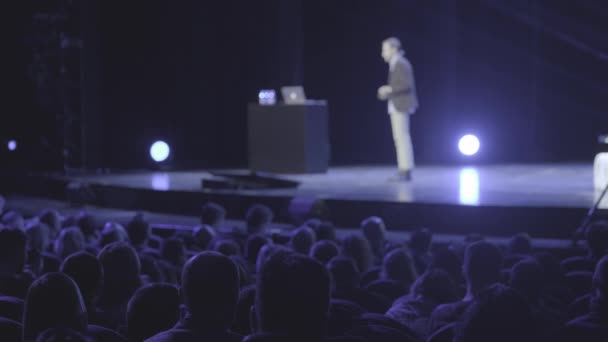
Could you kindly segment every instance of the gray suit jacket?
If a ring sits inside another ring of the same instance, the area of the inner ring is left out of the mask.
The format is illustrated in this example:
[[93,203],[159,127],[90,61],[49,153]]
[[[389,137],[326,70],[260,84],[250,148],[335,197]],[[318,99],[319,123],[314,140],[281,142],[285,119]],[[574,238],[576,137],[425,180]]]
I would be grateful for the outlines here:
[[392,70],[389,70],[388,84],[394,91],[389,95],[388,100],[392,102],[396,110],[401,113],[412,114],[415,112],[418,106],[418,99],[417,97],[413,69],[410,63],[405,57],[401,56],[397,61]]

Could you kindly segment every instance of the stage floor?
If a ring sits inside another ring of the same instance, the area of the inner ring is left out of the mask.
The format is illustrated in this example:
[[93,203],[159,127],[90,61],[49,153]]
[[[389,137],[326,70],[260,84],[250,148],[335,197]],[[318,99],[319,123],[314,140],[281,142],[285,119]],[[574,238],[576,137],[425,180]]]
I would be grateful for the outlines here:
[[[300,181],[301,185],[295,189],[251,190],[237,190],[241,195],[264,196],[301,196],[339,200],[479,206],[586,208],[592,206],[599,193],[593,189],[592,164],[528,164],[524,165],[493,165],[469,167],[443,166],[421,166],[416,169],[411,182],[392,182],[388,180],[395,172],[394,167],[374,166],[340,167],[332,168],[327,174],[279,175],[284,178]],[[201,192],[201,179],[211,175],[204,171],[174,171],[172,172],[139,172],[73,176],[58,176],[67,179],[102,185],[164,191]],[[211,190],[217,193],[237,193],[236,190]]]

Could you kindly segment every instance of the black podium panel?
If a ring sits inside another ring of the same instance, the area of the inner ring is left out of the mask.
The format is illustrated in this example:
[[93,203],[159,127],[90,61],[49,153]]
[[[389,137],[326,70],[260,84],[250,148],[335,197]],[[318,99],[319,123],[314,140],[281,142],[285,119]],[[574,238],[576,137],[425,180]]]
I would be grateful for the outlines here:
[[328,116],[327,105],[323,102],[318,103],[298,105],[288,105],[282,104],[267,106],[255,104],[250,104],[248,108],[248,129],[249,163],[251,170],[278,173],[322,173],[327,171],[329,158],[328,125]]

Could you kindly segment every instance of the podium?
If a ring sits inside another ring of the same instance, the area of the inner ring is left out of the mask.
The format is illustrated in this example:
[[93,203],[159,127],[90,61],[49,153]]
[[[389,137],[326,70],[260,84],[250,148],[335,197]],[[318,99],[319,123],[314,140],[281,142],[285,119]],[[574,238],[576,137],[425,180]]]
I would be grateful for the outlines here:
[[252,171],[279,173],[322,173],[327,172],[329,161],[328,122],[328,113],[326,101],[308,101],[304,104],[292,105],[281,104],[271,105],[248,104],[248,148],[249,166]]

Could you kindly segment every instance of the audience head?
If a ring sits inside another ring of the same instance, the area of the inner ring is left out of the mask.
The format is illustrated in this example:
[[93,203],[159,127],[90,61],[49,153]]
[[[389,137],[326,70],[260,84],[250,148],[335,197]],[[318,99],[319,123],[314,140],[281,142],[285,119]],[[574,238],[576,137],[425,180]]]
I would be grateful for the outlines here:
[[240,247],[238,243],[233,240],[229,239],[223,239],[215,242],[213,249],[215,251],[226,256],[239,255],[241,254]]
[[333,258],[339,255],[339,246],[334,242],[330,240],[322,240],[315,243],[312,247],[310,251],[310,255],[311,257],[325,265]]
[[494,244],[484,241],[480,241],[471,244],[466,248],[465,253],[463,269],[463,273],[467,282],[471,292],[477,292],[492,284],[500,281],[500,272],[502,264],[502,256],[500,250]]
[[449,303],[457,300],[457,291],[456,286],[447,272],[440,269],[430,269],[417,278],[411,287],[411,295],[415,298],[419,297],[425,300],[438,304]]
[[220,205],[216,203],[212,202],[206,202],[201,208],[201,213],[200,220],[201,224],[206,225],[217,228],[220,228],[223,223],[225,219],[226,214],[226,210]]
[[81,231],[78,227],[68,227],[70,228],[65,228],[60,232],[59,237],[55,240],[54,249],[57,256],[63,259],[69,255],[79,251],[83,251],[86,247],[85,239]]
[[386,229],[384,221],[379,217],[374,216],[367,218],[361,222],[361,228],[365,237],[369,242],[372,249],[375,255],[380,256],[382,252],[383,246],[385,242],[385,235]]
[[231,325],[235,316],[239,292],[239,277],[237,267],[227,256],[214,252],[207,251],[199,253],[187,261],[184,267],[182,275],[182,293],[184,302],[189,312],[196,321],[204,325],[204,329],[223,331]]
[[131,341],[143,341],[159,333],[170,329],[176,324],[179,319],[180,307],[180,297],[178,289],[173,285],[157,283],[143,286],[136,291],[128,303],[127,312],[127,317],[128,336]]
[[309,227],[305,226],[295,230],[291,235],[290,244],[292,248],[295,252],[303,254],[308,255],[310,249],[315,242],[316,237],[314,231]]
[[275,253],[279,251],[285,251],[289,249],[279,245],[275,245],[271,243],[267,243],[267,244],[263,246],[260,250],[258,254],[258,257],[256,261],[256,273],[260,272],[262,267],[267,260]]
[[77,216],[77,225],[81,230],[87,242],[91,242],[95,241],[98,237],[97,226],[95,218],[90,214],[86,212],[82,211]]
[[5,227],[10,228],[18,229],[23,231],[25,228],[25,220],[23,216],[17,212],[13,211],[10,211],[5,213],[2,217],[2,223]]
[[471,342],[494,341],[498,342],[525,341],[535,341],[535,336],[533,327],[533,318],[528,304],[524,298],[516,291],[500,284],[494,284],[481,292],[464,313],[461,324],[457,327],[454,341]]
[[104,247],[99,253],[98,258],[102,266],[103,274],[103,282],[101,291],[99,304],[102,306],[111,306],[115,305],[126,304],[132,295],[141,285],[140,274],[141,268],[139,258],[135,250],[127,242],[114,242]]
[[410,254],[403,248],[392,251],[385,256],[383,262],[381,276],[384,279],[397,281],[404,285],[409,286],[416,280],[417,274],[413,260]]
[[51,240],[54,240],[58,235],[62,227],[61,217],[58,211],[50,209],[44,209],[39,215],[39,221],[45,224],[49,227],[49,236]]
[[16,274],[22,272],[26,261],[27,241],[26,235],[21,229],[5,227],[6,228],[0,228],[0,273]]
[[258,279],[255,305],[258,327],[263,333],[274,333],[287,335],[289,340],[300,340],[309,341],[320,340],[325,337],[327,326],[330,296],[330,285],[329,276],[326,270],[321,264],[306,256],[295,253],[282,251],[273,254],[264,265]]
[[602,298],[608,298],[608,256],[603,256],[597,264],[595,270],[593,277],[593,285],[596,290],[598,295]]
[[344,239],[342,248],[342,252],[344,256],[350,257],[355,260],[357,267],[361,273],[366,272],[372,266],[373,260],[373,255],[368,240],[360,236],[355,234],[351,234]]
[[322,221],[318,218],[308,218],[302,225],[310,228],[314,230],[315,232],[322,223]]
[[532,251],[532,246],[531,237],[526,233],[518,233],[513,236],[508,242],[507,251],[508,254],[530,254]]
[[444,248],[439,248],[435,251],[434,251],[429,269],[441,269],[447,272],[455,283],[458,284],[462,283],[462,267],[463,269],[462,260],[460,255],[450,248],[446,247]]
[[608,221],[596,221],[591,224],[587,229],[585,235],[589,250],[592,257],[598,259],[605,255],[607,251],[608,245]]
[[141,217],[136,217],[127,224],[126,229],[130,240],[132,245],[136,247],[145,247],[149,239],[151,233],[149,223]]
[[333,291],[342,292],[349,292],[359,287],[360,273],[355,262],[352,258],[341,256],[337,256],[328,261],[327,268],[331,277],[331,284],[333,288]]
[[29,250],[34,250],[40,253],[46,252],[47,249],[50,243],[49,234],[49,229],[47,225],[43,223],[39,222],[33,222],[28,225],[25,230],[26,235],[28,239]]
[[161,247],[161,255],[163,259],[180,268],[182,267],[186,260],[186,252],[185,248],[184,243],[181,239],[175,238],[167,238],[162,240]]
[[41,333],[50,328],[66,328],[73,329],[78,332],[84,332],[87,327],[87,312],[77,286],[72,279],[63,273],[54,272],[45,274],[32,283],[28,291],[24,306],[23,323],[23,336],[26,341],[33,340]]
[[521,293],[528,301],[534,301],[539,297],[544,286],[544,277],[541,265],[533,259],[525,259],[515,264],[511,269],[510,274],[510,286]]
[[202,224],[204,225],[199,225],[194,228],[192,232],[192,236],[195,244],[199,249],[204,250],[208,249],[209,245],[216,235],[216,232],[211,225]]
[[318,227],[314,229],[316,234],[317,240],[317,241],[326,240],[335,241],[336,239],[336,229],[332,222],[327,221],[323,221]]
[[415,253],[428,253],[432,242],[432,232],[427,228],[421,228],[416,230],[411,234],[409,244],[410,249]]
[[267,225],[271,223],[273,219],[274,214],[270,208],[264,205],[258,204],[251,206],[247,212],[246,216],[247,230],[249,234],[257,234],[263,232]]
[[100,247],[104,248],[103,247],[113,242],[120,242],[124,241],[125,242],[129,241],[129,237],[126,230],[121,224],[114,222],[107,222],[104,226],[101,233],[101,237],[99,243]]
[[245,256],[248,262],[252,264],[256,263],[259,254],[262,247],[268,243],[268,239],[263,236],[259,235],[251,235],[247,240],[245,247]]
[[60,270],[74,280],[78,287],[85,303],[87,307],[94,304],[99,295],[103,281],[103,273],[101,264],[95,256],[86,252],[77,252],[67,257],[61,265]]

